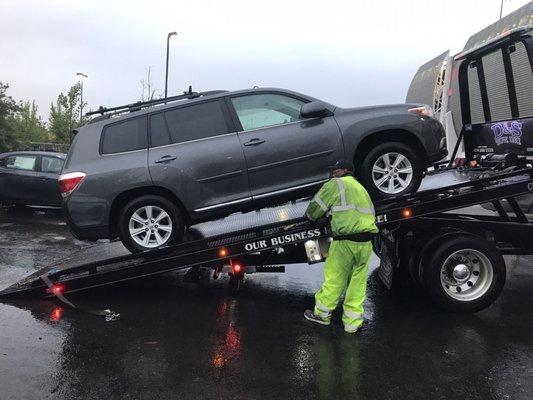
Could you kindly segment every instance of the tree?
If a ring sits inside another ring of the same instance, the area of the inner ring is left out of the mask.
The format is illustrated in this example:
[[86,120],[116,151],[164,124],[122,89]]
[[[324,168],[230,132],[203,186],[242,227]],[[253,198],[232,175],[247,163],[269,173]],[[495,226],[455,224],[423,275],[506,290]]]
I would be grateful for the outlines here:
[[14,99],[7,95],[6,92],[10,85],[0,82],[0,152],[9,151],[14,149],[16,145],[16,135],[11,124],[11,119],[18,110],[19,108]]
[[38,114],[38,108],[34,101],[30,102],[28,101],[20,104],[18,109],[10,119],[10,123],[15,134],[18,142],[26,143],[35,142],[46,142],[50,138],[44,122],[42,120]]
[[[51,103],[51,108],[49,122],[49,130],[53,137],[54,141],[61,143],[70,143],[72,136],[72,131],[76,128],[86,123],[88,119],[86,117],[82,117],[81,123],[79,118],[81,103],[81,83],[77,83],[71,87],[67,94],[60,93],[55,104]],[[83,107],[87,104],[84,102]]]
[[[141,95],[141,101],[148,101],[153,100],[158,98],[162,98],[162,92],[156,89],[153,89],[151,79],[151,71],[152,67],[150,66],[146,68],[147,74],[147,80],[141,79],[140,82],[142,88]],[[160,92],[157,95],[156,92]]]

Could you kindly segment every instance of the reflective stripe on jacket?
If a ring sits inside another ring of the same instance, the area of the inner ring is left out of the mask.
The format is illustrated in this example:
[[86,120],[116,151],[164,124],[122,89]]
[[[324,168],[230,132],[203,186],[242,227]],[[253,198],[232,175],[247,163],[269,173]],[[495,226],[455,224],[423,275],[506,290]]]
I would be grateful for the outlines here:
[[368,232],[377,233],[378,229],[375,224],[375,213],[373,205],[369,195],[364,187],[353,176],[344,176],[340,178],[333,178],[324,184],[311,201],[307,209],[307,217],[312,220],[316,220],[321,218],[327,214],[331,215],[331,225],[332,233],[337,236],[348,235],[363,232]]

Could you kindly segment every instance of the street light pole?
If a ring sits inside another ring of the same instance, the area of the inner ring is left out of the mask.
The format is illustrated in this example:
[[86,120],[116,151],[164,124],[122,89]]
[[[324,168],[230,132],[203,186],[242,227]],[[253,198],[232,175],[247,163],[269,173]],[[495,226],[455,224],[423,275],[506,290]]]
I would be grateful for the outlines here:
[[169,32],[167,36],[167,40],[166,57],[166,65],[165,84],[165,98],[169,97],[168,96],[168,78],[169,58],[169,42],[171,37],[177,35],[177,32]]
[[83,83],[84,79],[88,78],[88,75],[87,75],[83,73],[79,72],[75,75],[79,77],[81,86],[80,101],[80,125],[81,125],[83,117]]

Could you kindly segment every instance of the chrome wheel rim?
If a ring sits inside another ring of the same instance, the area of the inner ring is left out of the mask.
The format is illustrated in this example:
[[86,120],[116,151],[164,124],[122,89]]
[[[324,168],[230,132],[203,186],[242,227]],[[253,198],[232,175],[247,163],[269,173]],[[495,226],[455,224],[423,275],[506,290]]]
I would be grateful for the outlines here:
[[413,169],[412,164],[408,158],[402,154],[397,152],[390,152],[382,155],[376,160],[372,168],[372,177],[374,185],[383,193],[392,194],[402,193],[410,184],[413,178]]
[[147,248],[153,248],[158,247],[166,243],[171,236],[173,227],[172,220],[167,212],[158,206],[147,205],[139,208],[131,216],[129,222],[129,232],[132,239],[138,244]]
[[463,249],[455,252],[448,257],[442,265],[440,274],[441,284],[447,295],[456,300],[463,301],[472,301],[480,298],[487,293],[494,279],[494,273],[492,264],[486,255],[477,250],[471,249]]

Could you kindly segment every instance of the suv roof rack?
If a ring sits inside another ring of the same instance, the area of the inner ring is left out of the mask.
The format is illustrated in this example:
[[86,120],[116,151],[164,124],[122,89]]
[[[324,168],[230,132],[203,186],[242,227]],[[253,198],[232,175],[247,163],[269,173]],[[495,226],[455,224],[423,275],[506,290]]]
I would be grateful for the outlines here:
[[125,112],[132,112],[160,104],[164,104],[175,101],[187,99],[193,99],[198,97],[218,94],[228,92],[225,90],[216,90],[201,92],[196,92],[192,91],[192,86],[189,86],[188,90],[184,91],[182,95],[173,96],[164,98],[146,101],[142,102],[140,101],[133,103],[109,108],[101,106],[96,110],[88,112],[84,115],[89,116],[99,114],[100,116],[93,119],[91,122],[96,122],[97,120],[106,119],[112,116]]

